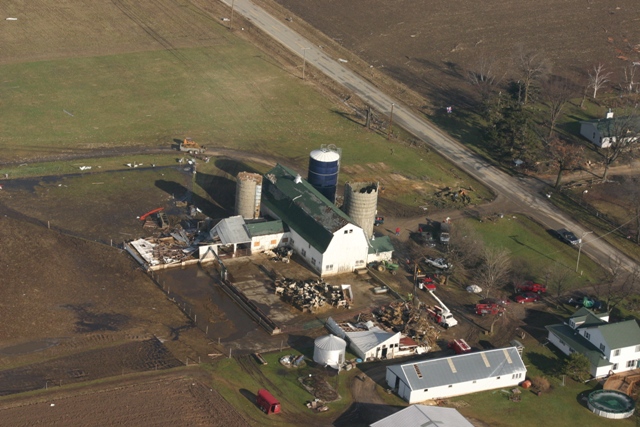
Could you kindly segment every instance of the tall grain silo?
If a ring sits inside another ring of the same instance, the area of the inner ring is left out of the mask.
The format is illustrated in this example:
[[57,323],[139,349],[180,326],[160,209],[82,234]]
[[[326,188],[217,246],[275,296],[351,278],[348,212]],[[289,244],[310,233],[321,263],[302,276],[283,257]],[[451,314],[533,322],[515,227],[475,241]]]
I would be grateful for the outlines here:
[[316,338],[314,342],[314,351],[313,360],[318,364],[331,367],[337,369],[345,362],[345,353],[347,344],[346,341],[334,335],[327,335]]
[[307,181],[317,190],[333,203],[335,200],[340,163],[340,150],[333,145],[324,146],[319,149],[313,150],[310,154],[308,177]]
[[345,184],[343,211],[349,215],[356,225],[362,228],[369,239],[373,236],[373,230],[377,207],[378,192],[379,184],[376,182],[349,182]]
[[236,214],[241,216],[246,219],[254,219],[259,218],[260,212],[262,189],[262,175],[248,172],[241,172],[237,175],[236,196]]

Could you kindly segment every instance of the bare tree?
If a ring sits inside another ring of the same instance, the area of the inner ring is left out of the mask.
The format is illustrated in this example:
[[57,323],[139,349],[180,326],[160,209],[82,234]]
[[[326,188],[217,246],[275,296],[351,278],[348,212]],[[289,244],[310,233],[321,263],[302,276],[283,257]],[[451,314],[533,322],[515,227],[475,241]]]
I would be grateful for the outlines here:
[[623,72],[623,82],[621,83],[621,87],[622,91],[628,94],[637,93],[640,89],[640,83],[636,82],[637,71],[637,67],[634,63],[630,63],[624,67]]
[[569,100],[575,96],[575,90],[574,85],[565,78],[557,76],[552,76],[544,82],[542,95],[545,102],[549,108],[549,139],[553,134],[558,120],[562,115],[564,109]]
[[527,51],[523,49],[520,49],[516,59],[516,65],[520,74],[520,83],[524,92],[522,100],[523,104],[527,104],[535,87],[550,70],[550,65],[544,55],[540,52]]
[[479,265],[482,259],[484,252],[484,244],[482,239],[476,231],[470,226],[463,222],[457,223],[452,229],[450,243],[448,247],[448,260],[457,267],[453,271],[454,278],[460,280],[466,280],[469,276],[471,271]]
[[500,82],[501,78],[498,77],[495,71],[496,65],[496,59],[493,57],[483,55],[480,58],[474,68],[468,72],[468,78],[471,84],[476,87],[483,101],[487,99]]
[[486,247],[483,252],[483,260],[476,277],[478,285],[483,288],[486,297],[488,297],[491,291],[507,283],[508,281],[511,268],[511,255],[508,250],[501,248],[496,248]]
[[620,258],[610,258],[608,266],[602,276],[593,286],[594,291],[597,298],[606,304],[608,313],[628,297],[638,292],[640,281],[640,267],[636,266],[634,270],[630,272],[626,271]]
[[593,69],[588,71],[589,81],[588,87],[593,89],[593,98],[595,99],[597,96],[597,92],[607,84],[610,81],[609,78],[611,76],[611,72],[607,72],[603,63],[598,63],[600,64],[594,65]]
[[573,272],[568,268],[559,264],[552,264],[545,269],[544,273],[547,281],[546,285],[556,299],[557,303],[559,303],[561,297],[567,290],[571,288],[574,278]]
[[637,105],[624,110],[622,115],[616,115],[614,118],[607,121],[608,142],[601,145],[598,149],[599,154],[603,157],[604,168],[605,167],[602,179],[606,181],[609,169],[621,156],[632,155],[632,149],[636,147],[640,141],[640,116]]
[[583,146],[567,142],[559,138],[554,138],[549,142],[547,152],[553,162],[555,162],[558,168],[558,173],[554,187],[557,188],[560,186],[563,172],[575,170],[579,168],[584,158],[584,153]]

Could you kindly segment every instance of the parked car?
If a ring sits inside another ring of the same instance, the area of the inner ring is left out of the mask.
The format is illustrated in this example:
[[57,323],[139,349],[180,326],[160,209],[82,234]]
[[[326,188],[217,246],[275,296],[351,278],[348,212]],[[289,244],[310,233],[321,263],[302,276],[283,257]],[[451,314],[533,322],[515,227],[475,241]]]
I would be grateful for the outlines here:
[[503,305],[507,305],[509,302],[509,300],[505,298],[484,298],[477,303],[480,304],[490,304]]
[[451,268],[451,264],[448,264],[444,258],[435,258],[425,257],[425,262],[430,265],[439,269],[447,269]]
[[526,281],[526,282],[516,286],[518,292],[531,292],[540,294],[542,293],[546,293],[547,291],[546,286],[541,284],[530,281]]
[[581,239],[577,238],[574,233],[563,228],[564,229],[560,229],[556,230],[556,233],[561,240],[569,244],[573,245],[577,245],[581,243]]
[[540,300],[540,296],[536,293],[530,292],[526,292],[515,296],[514,301],[521,304],[528,303],[536,302]]

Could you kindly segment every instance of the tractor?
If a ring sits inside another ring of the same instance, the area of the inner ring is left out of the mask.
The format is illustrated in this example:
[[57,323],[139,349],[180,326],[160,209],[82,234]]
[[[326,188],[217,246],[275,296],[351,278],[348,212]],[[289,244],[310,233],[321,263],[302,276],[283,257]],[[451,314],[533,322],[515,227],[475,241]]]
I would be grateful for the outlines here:
[[386,270],[390,272],[392,275],[396,275],[398,270],[399,270],[399,264],[388,261],[380,261],[376,263],[373,267],[377,269],[378,271],[383,272]]

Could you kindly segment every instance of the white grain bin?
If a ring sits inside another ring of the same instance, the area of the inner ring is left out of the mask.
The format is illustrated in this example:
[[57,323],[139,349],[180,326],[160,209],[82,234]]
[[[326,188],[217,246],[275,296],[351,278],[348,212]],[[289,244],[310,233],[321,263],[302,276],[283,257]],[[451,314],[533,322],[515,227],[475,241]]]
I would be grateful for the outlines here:
[[346,341],[334,335],[327,335],[316,338],[314,342],[314,353],[313,360],[317,363],[324,366],[327,365],[335,369],[345,361],[345,352],[347,344]]

